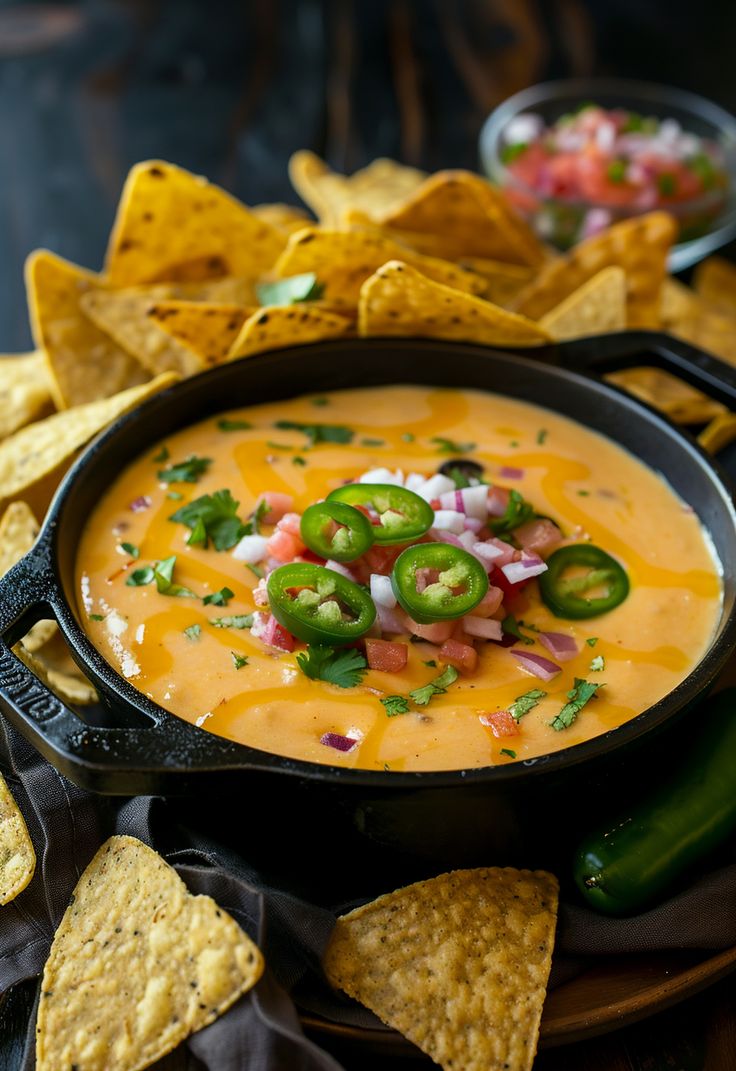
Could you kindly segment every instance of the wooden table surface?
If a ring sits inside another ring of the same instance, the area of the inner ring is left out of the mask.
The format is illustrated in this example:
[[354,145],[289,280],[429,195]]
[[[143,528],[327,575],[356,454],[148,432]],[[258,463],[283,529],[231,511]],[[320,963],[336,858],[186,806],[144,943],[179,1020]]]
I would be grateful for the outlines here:
[[[162,157],[204,174],[249,202],[295,200],[286,175],[287,157],[300,146],[317,150],[336,168],[351,170],[382,154],[429,169],[450,166],[477,167],[477,133],[486,114],[509,94],[548,77],[613,74],[657,80],[693,89],[736,111],[736,87],[730,53],[736,34],[736,5],[710,0],[545,0],[197,0],[83,0],[66,3],[0,3],[0,352],[30,346],[22,274],[24,257],[41,245],[91,268],[99,268],[124,172],[138,159]],[[732,978],[676,1009],[605,1038],[541,1054],[534,1067],[543,1071],[731,1071],[736,1067],[736,983]],[[351,1051],[341,1054],[348,1071],[375,1068],[374,1057]]]

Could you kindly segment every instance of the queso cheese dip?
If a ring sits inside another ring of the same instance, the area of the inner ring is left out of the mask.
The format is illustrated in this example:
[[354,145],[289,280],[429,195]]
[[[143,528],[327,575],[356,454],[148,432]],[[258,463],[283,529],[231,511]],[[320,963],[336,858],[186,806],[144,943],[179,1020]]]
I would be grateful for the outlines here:
[[[277,754],[323,763],[392,771],[458,769],[524,760],[579,743],[628,721],[674,688],[701,659],[719,619],[722,591],[717,562],[698,519],[663,480],[620,447],[569,419],[530,404],[480,392],[400,386],[346,391],[233,410],[180,431],[147,451],[115,479],[87,522],[78,552],[76,579],[80,614],[93,644],[124,677],[163,708],[211,732]],[[340,520],[320,531],[335,549],[335,560],[305,546],[304,511],[334,493],[368,520],[369,550]],[[408,506],[390,488],[405,487],[430,509],[431,528],[404,543],[379,544],[381,536],[406,532]],[[587,616],[559,617],[539,595],[545,584],[583,610]],[[348,638],[358,611],[344,599],[355,587],[373,622],[358,640]],[[397,555],[407,546],[425,555],[409,578],[398,575]],[[307,568],[275,595],[278,570],[294,562]],[[577,559],[587,545],[611,564],[597,571]],[[614,608],[590,615],[610,597],[617,570],[629,584],[610,599]],[[419,622],[406,611],[416,605],[431,609],[430,622]],[[306,643],[283,622],[306,622]],[[553,587],[554,562],[570,561]],[[334,640],[314,639],[314,622]],[[426,555],[445,556],[436,569]]]

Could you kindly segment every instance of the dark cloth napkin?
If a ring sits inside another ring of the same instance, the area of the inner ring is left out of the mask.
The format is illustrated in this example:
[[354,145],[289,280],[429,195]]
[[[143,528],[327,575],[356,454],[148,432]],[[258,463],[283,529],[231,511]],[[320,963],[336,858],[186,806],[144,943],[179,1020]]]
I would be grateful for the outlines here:
[[[216,1022],[193,1036],[155,1066],[164,1071],[343,1071],[336,1059],[304,1035],[295,1005],[335,1021],[356,1025],[375,1025],[377,1021],[367,1010],[331,991],[320,972],[320,958],[335,922],[333,912],[303,901],[273,884],[240,855],[218,841],[172,821],[164,800],[148,797],[120,800],[94,796],[70,784],[0,717],[0,766],[24,815],[37,853],[37,871],[27,890],[0,911],[0,992],[41,973],[51,942],[77,880],[101,843],[112,833],[132,834],[152,846],[174,867],[192,892],[210,894],[259,943],[268,967],[261,981]],[[720,949],[736,944],[736,867],[736,862],[709,873],[668,902],[635,918],[620,920],[605,919],[577,906],[562,903],[551,985],[560,983],[602,955],[670,949]],[[30,1019],[22,1071],[34,1071],[34,1012]]]

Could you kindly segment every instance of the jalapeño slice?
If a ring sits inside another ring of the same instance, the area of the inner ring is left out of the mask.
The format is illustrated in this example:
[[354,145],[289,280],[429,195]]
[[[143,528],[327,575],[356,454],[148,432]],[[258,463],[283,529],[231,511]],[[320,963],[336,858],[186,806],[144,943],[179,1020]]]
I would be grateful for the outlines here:
[[[552,553],[546,561],[548,568],[538,579],[541,597],[545,604],[556,616],[569,619],[584,619],[600,615],[617,607],[628,596],[630,584],[626,572],[616,560],[600,548],[587,543],[561,547]],[[594,589],[604,589],[605,593],[591,597],[586,594]],[[564,575],[571,569],[575,570],[572,575]]]
[[271,612],[280,624],[299,639],[310,644],[337,646],[351,643],[367,632],[375,620],[376,609],[369,595],[363,588],[332,570],[315,564],[294,562],[278,567],[267,578],[267,591]]
[[402,608],[419,624],[427,624],[459,618],[467,614],[483,599],[489,588],[488,577],[481,563],[464,549],[445,543],[426,543],[410,547],[401,553],[394,566],[391,577],[393,591]]
[[302,539],[309,549],[321,557],[341,562],[355,560],[371,547],[374,541],[373,526],[364,513],[350,505],[337,501],[326,501],[309,505],[302,516],[300,528]]
[[331,492],[326,501],[339,501],[354,506],[362,506],[375,516],[375,522],[372,526],[375,543],[383,546],[409,542],[422,536],[431,528],[434,520],[434,512],[430,505],[418,495],[404,487],[387,484],[356,483],[343,486]]

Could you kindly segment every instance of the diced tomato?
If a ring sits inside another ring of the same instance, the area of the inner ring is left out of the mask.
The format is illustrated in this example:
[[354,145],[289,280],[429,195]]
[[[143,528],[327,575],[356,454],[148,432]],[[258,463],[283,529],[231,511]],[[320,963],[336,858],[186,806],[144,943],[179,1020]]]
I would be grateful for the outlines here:
[[290,562],[296,557],[300,555],[305,548],[303,542],[285,530],[277,529],[271,536],[267,543],[267,550],[270,556],[282,562]]
[[483,618],[490,618],[500,610],[503,600],[504,594],[502,590],[498,587],[491,586],[481,601],[472,611],[472,615]]
[[294,501],[292,496],[286,493],[271,491],[267,491],[260,495],[256,503],[256,509],[262,501],[267,504],[269,508],[267,513],[262,517],[265,524],[276,524],[287,512],[293,508]]
[[406,667],[408,656],[408,647],[405,643],[392,642],[379,639],[366,639],[365,643],[366,655],[369,668],[389,672],[400,672]]
[[477,667],[478,654],[475,648],[454,638],[450,638],[443,643],[440,649],[440,659],[465,672],[473,672]]
[[518,725],[509,711],[505,710],[500,710],[493,712],[483,712],[478,716],[482,724],[490,728],[493,735],[497,738],[520,735],[520,730]]
[[431,643],[441,644],[451,636],[454,625],[453,621],[447,622],[442,622],[426,625],[422,625],[414,621],[402,610],[397,608],[395,612],[405,629],[412,634]]
[[301,515],[293,512],[287,512],[279,519],[277,526],[279,530],[284,531],[295,536],[300,536]]
[[318,555],[308,548],[307,548],[301,553],[300,557],[305,561],[324,566],[326,560]]
[[535,552],[543,557],[551,552],[563,538],[560,530],[554,522],[546,518],[542,518],[530,521],[518,527],[514,533],[517,541],[523,549]]
[[464,645],[471,645],[473,641],[471,637],[466,633],[463,627],[463,619],[459,618],[453,624],[453,629],[451,637],[451,641],[456,641]]
[[271,615],[260,638],[264,644],[288,652],[293,652],[295,644],[295,637],[290,633]]
[[510,497],[510,491],[503,487],[489,487],[487,504],[488,512],[491,516],[502,516],[506,510]]
[[405,545],[393,546],[380,546],[374,545],[363,555],[361,560],[365,562],[369,568],[370,572],[379,573],[383,575],[389,575],[398,556],[405,549]]
[[529,579],[522,580],[514,584],[510,582],[500,568],[495,566],[488,577],[493,586],[501,589],[505,601],[519,595],[530,581]]

